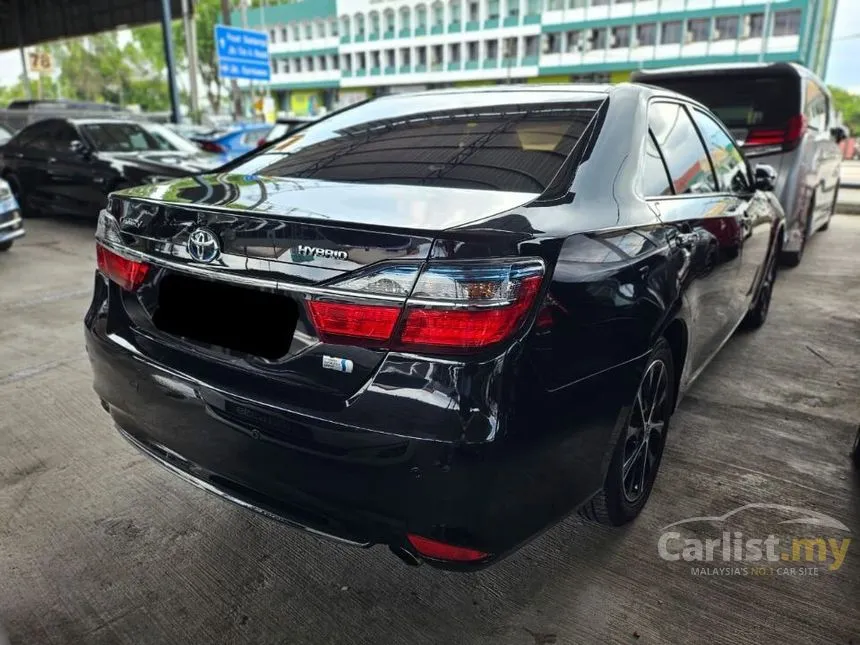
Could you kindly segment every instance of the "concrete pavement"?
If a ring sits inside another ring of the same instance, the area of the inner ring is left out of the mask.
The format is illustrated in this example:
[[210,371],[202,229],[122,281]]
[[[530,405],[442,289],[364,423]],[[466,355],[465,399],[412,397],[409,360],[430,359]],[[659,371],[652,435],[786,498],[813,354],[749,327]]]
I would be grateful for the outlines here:
[[[860,477],[851,468],[848,454],[860,413],[860,219],[837,216],[828,231],[813,237],[800,268],[780,273],[770,317],[763,330],[734,337],[710,365],[677,411],[656,489],[642,517],[624,530],[608,530],[570,518],[497,566],[472,576],[404,566],[383,548],[359,551],[291,530],[190,487],[141,456],[116,434],[91,389],[91,376],[82,343],[82,317],[87,305],[94,267],[93,224],[44,219],[28,222],[29,235],[0,257],[0,619],[14,644],[182,645],[314,643],[396,644],[479,643],[532,645],[610,643],[695,643],[841,645],[860,642],[860,543],[851,545],[840,569],[814,575],[693,575],[689,562],[661,560],[657,549],[662,527],[693,516],[719,515],[749,503],[782,504],[822,513],[842,523],[856,539],[860,530]],[[784,515],[743,511],[733,527],[749,537],[779,531]]]

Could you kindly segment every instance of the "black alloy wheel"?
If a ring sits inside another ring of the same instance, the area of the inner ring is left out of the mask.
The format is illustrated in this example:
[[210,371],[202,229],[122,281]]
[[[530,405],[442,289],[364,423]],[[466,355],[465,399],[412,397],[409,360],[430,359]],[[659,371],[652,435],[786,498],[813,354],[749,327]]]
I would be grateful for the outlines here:
[[666,340],[661,337],[652,351],[625,424],[616,445],[603,488],[580,512],[587,519],[603,524],[619,526],[631,521],[641,512],[652,490],[660,465],[670,418],[673,410],[675,379],[672,353]]
[[742,323],[742,327],[748,330],[752,330],[760,328],[766,320],[768,315],[774,286],[778,272],[775,254],[768,261],[766,271],[759,286],[759,289],[753,305],[745,317]]

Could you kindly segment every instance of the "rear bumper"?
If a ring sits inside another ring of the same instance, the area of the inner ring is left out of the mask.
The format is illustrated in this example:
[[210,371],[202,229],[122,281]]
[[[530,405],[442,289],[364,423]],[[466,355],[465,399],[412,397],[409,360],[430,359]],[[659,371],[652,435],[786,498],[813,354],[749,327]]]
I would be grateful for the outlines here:
[[11,220],[0,223],[0,244],[23,237],[25,235],[25,231],[23,227],[23,222],[20,216],[16,214]]
[[526,375],[517,379],[523,383],[494,415],[503,421],[481,441],[469,441],[462,423],[433,413],[439,401],[392,391],[386,404],[382,387],[372,400],[379,416],[399,405],[398,419],[412,418],[418,427],[423,417],[450,424],[436,435],[460,437],[454,441],[417,437],[406,427],[398,433],[372,419],[358,427],[350,410],[316,416],[228,392],[156,363],[105,322],[110,317],[97,297],[86,317],[86,344],[94,375],[94,388],[122,434],[137,447],[188,482],[281,522],[355,546],[383,544],[415,553],[406,537],[410,533],[492,554],[483,562],[465,564],[431,562],[449,569],[475,569],[495,561],[583,504],[600,488],[614,440],[645,363],[640,358],[552,393],[536,393]]

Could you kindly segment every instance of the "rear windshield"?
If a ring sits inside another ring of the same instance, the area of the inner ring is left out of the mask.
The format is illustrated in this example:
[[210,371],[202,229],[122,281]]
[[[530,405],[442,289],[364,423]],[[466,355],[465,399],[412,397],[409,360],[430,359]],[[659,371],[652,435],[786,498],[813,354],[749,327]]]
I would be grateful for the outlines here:
[[800,100],[799,79],[788,76],[753,77],[749,76],[716,75],[705,77],[686,77],[646,80],[646,82],[689,96],[710,108],[730,129],[740,129],[754,127],[780,127],[785,125],[791,116],[800,112]]
[[[440,101],[438,96],[374,101],[343,112],[309,127],[273,146],[233,170],[238,173],[344,182],[394,184],[542,193],[559,170],[602,101],[591,95],[584,101],[469,105],[471,96],[451,95]],[[496,98],[509,99],[503,92]]]

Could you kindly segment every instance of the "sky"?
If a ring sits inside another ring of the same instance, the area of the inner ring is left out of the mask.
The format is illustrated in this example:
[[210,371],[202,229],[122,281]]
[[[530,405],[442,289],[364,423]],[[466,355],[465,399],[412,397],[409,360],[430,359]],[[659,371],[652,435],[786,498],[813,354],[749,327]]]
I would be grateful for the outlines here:
[[[860,95],[860,67],[857,63],[860,58],[860,0],[838,0],[838,7],[829,63],[825,80],[828,84],[837,85]],[[20,53],[16,50],[0,53],[0,85],[11,85],[18,81],[21,73]],[[121,40],[128,38],[127,32],[121,33]]]

